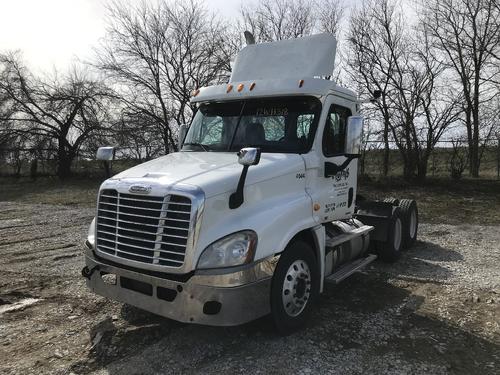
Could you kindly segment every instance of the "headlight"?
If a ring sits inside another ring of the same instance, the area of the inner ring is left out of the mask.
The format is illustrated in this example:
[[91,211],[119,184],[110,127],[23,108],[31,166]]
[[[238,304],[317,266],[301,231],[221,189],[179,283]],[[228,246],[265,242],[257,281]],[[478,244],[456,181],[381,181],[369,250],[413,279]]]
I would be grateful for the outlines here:
[[240,265],[251,262],[254,256],[257,243],[257,234],[250,230],[244,230],[246,231],[237,232],[222,238],[208,246],[202,253],[198,262],[197,269],[202,269],[228,267]]
[[88,232],[87,240],[95,249],[95,219],[94,217],[89,227]]

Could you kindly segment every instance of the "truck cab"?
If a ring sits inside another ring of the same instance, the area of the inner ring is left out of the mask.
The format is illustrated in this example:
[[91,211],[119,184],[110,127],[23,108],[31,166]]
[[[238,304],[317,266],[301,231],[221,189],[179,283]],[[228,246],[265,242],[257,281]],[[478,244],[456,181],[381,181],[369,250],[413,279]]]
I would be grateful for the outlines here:
[[185,136],[181,138],[179,151],[131,168],[104,181],[99,190],[96,216],[90,227],[86,245],[86,264],[82,271],[89,288],[96,293],[178,321],[212,325],[238,325],[270,313],[280,333],[288,333],[304,324],[318,295],[323,291],[325,282],[339,282],[378,257],[388,261],[396,260],[402,249],[414,243],[417,234],[418,214],[415,201],[394,199],[380,202],[357,202],[357,168],[363,118],[358,115],[359,102],[354,92],[338,86],[326,77],[333,71],[336,42],[332,35],[320,34],[309,37],[278,42],[249,45],[238,54],[229,83],[194,90],[192,100],[198,107]]

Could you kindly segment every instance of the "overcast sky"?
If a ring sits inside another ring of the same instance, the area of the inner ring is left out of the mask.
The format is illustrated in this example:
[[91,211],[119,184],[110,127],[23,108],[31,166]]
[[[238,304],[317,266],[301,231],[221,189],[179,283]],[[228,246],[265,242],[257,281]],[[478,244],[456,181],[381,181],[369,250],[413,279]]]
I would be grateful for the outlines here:
[[[48,71],[54,66],[59,69],[65,69],[77,56],[81,59],[88,59],[92,54],[92,47],[96,45],[100,38],[104,36],[105,26],[103,17],[105,0],[0,0],[0,51],[21,49],[25,59],[31,68]],[[234,18],[238,16],[241,0],[205,0],[207,7],[227,17]]]

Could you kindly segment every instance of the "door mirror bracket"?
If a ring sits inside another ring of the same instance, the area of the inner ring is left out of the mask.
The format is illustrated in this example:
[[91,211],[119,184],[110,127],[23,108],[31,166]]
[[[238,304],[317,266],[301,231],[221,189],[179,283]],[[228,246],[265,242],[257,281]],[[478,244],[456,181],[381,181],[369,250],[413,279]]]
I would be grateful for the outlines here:
[[99,160],[103,161],[104,169],[105,169],[106,177],[108,178],[111,176],[112,172],[112,168],[111,164],[115,157],[115,153],[116,149],[114,147],[108,146],[106,147],[99,147],[97,151],[96,158],[98,160]]
[[240,176],[236,191],[230,195],[229,204],[230,209],[236,209],[242,205],[244,201],[244,197],[243,192],[248,169],[252,165],[256,165],[260,162],[261,152],[260,148],[249,148],[242,148],[238,153],[238,161],[243,167],[242,172]]

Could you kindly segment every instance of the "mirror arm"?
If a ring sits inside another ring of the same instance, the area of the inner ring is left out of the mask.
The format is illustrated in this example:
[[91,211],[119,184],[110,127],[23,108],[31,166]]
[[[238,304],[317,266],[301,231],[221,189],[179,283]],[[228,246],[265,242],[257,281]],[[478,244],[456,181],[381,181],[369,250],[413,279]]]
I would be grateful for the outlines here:
[[246,178],[248,169],[249,167],[248,165],[244,165],[239,180],[237,187],[237,190],[233,193],[231,195],[229,201],[229,208],[231,209],[235,209],[241,206],[244,201],[244,196],[243,192]]
[[109,161],[103,160],[103,163],[105,171],[106,178],[107,178],[111,177],[112,173],[111,164]]
[[348,166],[351,161],[355,159],[360,157],[360,155],[356,154],[346,154],[348,155],[344,155],[348,158],[340,165],[338,165],[334,163],[329,162],[325,162],[324,175],[325,178],[331,177],[335,175],[339,172],[343,170]]

